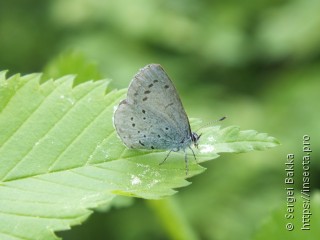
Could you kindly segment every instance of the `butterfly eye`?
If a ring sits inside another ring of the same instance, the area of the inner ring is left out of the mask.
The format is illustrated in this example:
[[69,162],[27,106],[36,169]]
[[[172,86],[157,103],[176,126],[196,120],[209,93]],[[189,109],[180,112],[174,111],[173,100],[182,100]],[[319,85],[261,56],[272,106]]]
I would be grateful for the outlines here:
[[191,139],[195,147],[198,148],[198,141],[200,138],[202,134],[198,135],[197,133],[193,132],[192,131],[191,138]]

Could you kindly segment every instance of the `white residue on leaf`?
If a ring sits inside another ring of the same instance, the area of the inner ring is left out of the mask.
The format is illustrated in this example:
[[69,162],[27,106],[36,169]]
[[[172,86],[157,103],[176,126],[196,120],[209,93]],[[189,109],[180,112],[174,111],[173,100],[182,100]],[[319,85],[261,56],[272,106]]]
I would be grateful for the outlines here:
[[[90,155],[88,159],[88,162],[89,164],[94,157],[96,158],[98,158],[101,156],[105,158],[105,159],[109,159],[110,155],[110,154],[107,148],[103,146],[103,141],[102,141],[98,143],[97,144],[94,150]],[[97,157],[98,155],[99,157]]]
[[208,144],[204,145],[201,145],[200,148],[200,152],[203,153],[208,153],[213,152],[214,148],[212,145],[206,145]]
[[[161,181],[160,179],[161,175],[158,170],[151,167],[150,166],[150,165],[139,163],[137,163],[137,167],[139,167],[141,172],[138,176],[134,175],[131,175],[131,185],[135,185],[140,184],[146,184],[147,189],[151,189]],[[149,179],[145,181],[141,181],[145,179]]]
[[75,101],[72,97],[68,97],[64,95],[62,95],[61,94],[60,99],[65,100],[71,104],[72,105],[74,105]]
[[136,166],[140,168],[144,168],[148,170],[149,170],[149,168],[150,166],[145,164],[139,163],[135,164],[138,165]]
[[216,139],[212,136],[211,136],[206,139],[210,142],[216,142]]
[[147,186],[146,184],[147,188],[147,189],[151,189],[157,184],[161,181],[157,179],[153,179],[152,181],[148,182]]
[[138,177],[134,175],[131,175],[131,185],[136,185],[141,183],[141,179]]

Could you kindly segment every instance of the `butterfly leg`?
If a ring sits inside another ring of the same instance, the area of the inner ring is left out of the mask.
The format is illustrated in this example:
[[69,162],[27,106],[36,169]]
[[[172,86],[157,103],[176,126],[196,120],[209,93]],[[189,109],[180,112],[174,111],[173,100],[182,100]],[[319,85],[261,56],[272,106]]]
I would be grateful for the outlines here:
[[184,150],[185,157],[186,171],[186,175],[188,175],[189,168],[188,167],[188,162],[187,155],[185,149]]
[[192,148],[189,146],[189,148],[192,152],[195,160],[196,162],[197,163],[198,163],[194,152]]
[[161,165],[166,161],[170,154],[173,150],[170,150],[169,152],[163,161],[158,164]]

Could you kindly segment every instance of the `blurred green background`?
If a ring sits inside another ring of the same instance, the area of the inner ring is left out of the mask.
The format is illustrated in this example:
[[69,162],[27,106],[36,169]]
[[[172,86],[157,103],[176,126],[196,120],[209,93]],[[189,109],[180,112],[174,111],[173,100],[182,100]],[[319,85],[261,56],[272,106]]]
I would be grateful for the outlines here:
[[[9,69],[9,75],[19,73],[44,72],[44,77],[57,77],[63,74],[78,73],[77,82],[88,79],[111,78],[111,88],[127,87],[132,77],[140,68],[149,63],[160,63],[174,81],[189,116],[200,118],[207,122],[227,116],[222,126],[238,125],[243,129],[254,129],[260,132],[266,132],[280,140],[281,146],[267,151],[246,153],[238,155],[224,154],[219,158],[202,165],[208,168],[206,172],[191,179],[192,185],[182,189],[173,198],[191,229],[199,239],[266,239],[267,233],[263,233],[275,214],[286,210],[285,161],[288,153],[295,153],[295,184],[298,193],[301,188],[302,137],[306,134],[311,137],[312,154],[311,175],[311,188],[313,195],[319,188],[319,147],[320,117],[318,103],[320,99],[320,0],[241,1],[231,0],[220,1],[196,0],[108,0],[58,0],[54,1],[32,0],[27,1],[0,0],[0,70]],[[65,239],[171,239],[159,217],[146,201],[138,199],[128,200],[106,213],[95,213],[83,225],[74,227],[69,231],[58,233]],[[285,226],[281,222],[273,232],[286,232]],[[302,231],[296,228],[292,236]],[[313,207],[320,202],[315,201]]]

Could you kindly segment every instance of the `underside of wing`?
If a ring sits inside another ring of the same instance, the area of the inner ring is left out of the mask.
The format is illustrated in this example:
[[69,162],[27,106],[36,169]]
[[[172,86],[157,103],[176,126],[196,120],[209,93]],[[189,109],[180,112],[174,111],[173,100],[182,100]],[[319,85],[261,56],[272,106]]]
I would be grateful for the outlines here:
[[117,131],[120,137],[126,146],[133,148],[162,149],[179,149],[185,142],[189,141],[190,135],[190,125],[186,114],[176,90],[170,79],[160,65],[155,64],[151,64],[140,70],[134,78],[131,83],[128,90],[127,98],[120,103],[114,115],[114,120]]

